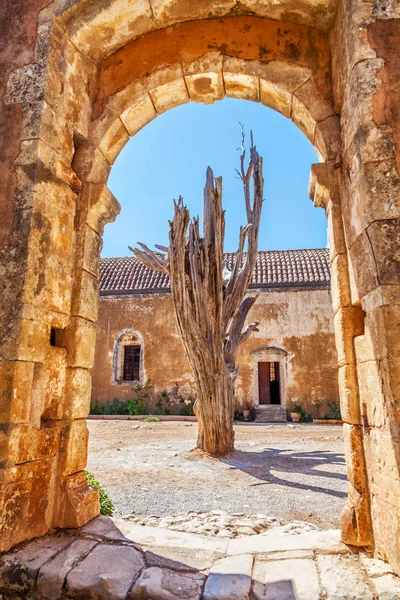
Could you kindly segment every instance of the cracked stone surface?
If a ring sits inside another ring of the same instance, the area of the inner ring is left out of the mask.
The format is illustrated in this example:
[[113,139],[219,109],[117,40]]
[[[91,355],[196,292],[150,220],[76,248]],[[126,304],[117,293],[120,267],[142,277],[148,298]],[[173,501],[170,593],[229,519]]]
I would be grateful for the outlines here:
[[400,596],[400,578],[395,576],[390,566],[382,561],[354,552],[340,541],[339,531],[316,531],[298,527],[277,527],[264,533],[236,539],[212,537],[196,534],[140,525],[106,517],[98,517],[80,529],[62,531],[25,543],[0,556],[0,600],[18,600],[23,597],[33,600],[287,600],[398,600]]

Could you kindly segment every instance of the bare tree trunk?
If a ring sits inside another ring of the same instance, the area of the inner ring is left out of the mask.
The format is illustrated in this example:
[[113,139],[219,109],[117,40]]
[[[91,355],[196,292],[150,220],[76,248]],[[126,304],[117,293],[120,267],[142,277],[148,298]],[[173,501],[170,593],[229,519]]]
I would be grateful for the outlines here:
[[[141,243],[142,250],[133,250],[136,256],[150,268],[169,273],[176,317],[181,336],[197,383],[198,395],[195,410],[199,425],[198,447],[211,455],[225,455],[234,450],[234,436],[233,423],[235,404],[234,387],[237,374],[236,357],[239,345],[257,328],[257,323],[253,323],[243,330],[247,315],[257,296],[245,296],[253,271],[257,255],[258,235],[263,198],[262,162],[251,140],[250,163],[245,171],[245,151],[243,146],[240,176],[243,182],[248,224],[240,229],[239,247],[232,273],[224,267],[224,241],[225,221],[222,206],[222,178],[214,179],[212,170],[208,167],[204,193],[203,238],[200,237],[198,218],[190,222],[189,213],[181,198],[174,205],[174,217],[170,225],[170,244],[168,249],[159,247],[163,251],[168,251],[168,257],[150,250]],[[253,202],[251,202],[251,181],[253,185]],[[247,253],[243,252],[247,241]]]

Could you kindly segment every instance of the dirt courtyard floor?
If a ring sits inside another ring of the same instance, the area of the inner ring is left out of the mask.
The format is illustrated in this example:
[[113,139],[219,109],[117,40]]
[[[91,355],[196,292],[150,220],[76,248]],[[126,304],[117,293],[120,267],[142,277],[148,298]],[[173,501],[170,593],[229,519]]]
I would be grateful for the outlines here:
[[269,425],[235,424],[236,452],[222,460],[201,457],[190,450],[196,445],[197,423],[177,422],[98,421],[88,420],[90,434],[88,468],[106,489],[114,503],[116,517],[131,515],[139,517],[179,515],[192,511],[210,512],[214,510],[251,515],[261,513],[277,519],[284,525],[295,520],[311,522],[323,529],[338,528],[340,515],[345,502],[347,485],[341,425]]

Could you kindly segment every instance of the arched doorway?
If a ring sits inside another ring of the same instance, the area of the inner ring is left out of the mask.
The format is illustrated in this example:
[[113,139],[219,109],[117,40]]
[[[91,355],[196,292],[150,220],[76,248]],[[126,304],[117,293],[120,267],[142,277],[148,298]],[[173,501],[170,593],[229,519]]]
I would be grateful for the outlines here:
[[[397,541],[400,446],[398,440],[398,351],[395,332],[399,321],[397,235],[400,217],[397,203],[399,183],[396,161],[397,136],[386,130],[394,113],[373,107],[380,69],[386,68],[385,81],[396,76],[390,63],[385,66],[375,56],[389,51],[374,27],[369,38],[366,28],[382,15],[367,7],[368,19],[358,11],[358,7],[341,1],[334,21],[336,4],[304,4],[292,13],[283,10],[284,2],[272,8],[258,3],[255,16],[235,15],[233,2],[203,3],[199,8],[187,3],[134,4],[121,0],[94,7],[82,0],[68,10],[50,4],[39,14],[37,55],[33,57],[31,36],[13,43],[17,58],[8,60],[8,89],[3,111],[13,127],[6,158],[10,168],[4,204],[6,217],[2,231],[6,242],[2,272],[6,285],[2,350],[5,403],[3,513],[6,517],[2,548],[46,532],[52,526],[78,526],[96,514],[98,504],[83,480],[87,443],[85,420],[88,406],[98,291],[98,261],[103,225],[114,217],[119,207],[105,183],[115,157],[131,135],[159,113],[191,99],[209,102],[225,95],[261,101],[291,117],[316,147],[323,163],[313,168],[311,193],[316,203],[326,207],[331,239],[333,295],[350,493],[343,521],[343,539],[357,545],[372,545],[374,532],[376,553],[389,559],[397,569],[400,561]],[[40,504],[32,491],[40,479],[44,495]],[[51,329],[57,329],[56,346],[50,344]],[[50,394],[47,382],[53,377],[58,383]],[[384,464],[376,456],[386,456]]]

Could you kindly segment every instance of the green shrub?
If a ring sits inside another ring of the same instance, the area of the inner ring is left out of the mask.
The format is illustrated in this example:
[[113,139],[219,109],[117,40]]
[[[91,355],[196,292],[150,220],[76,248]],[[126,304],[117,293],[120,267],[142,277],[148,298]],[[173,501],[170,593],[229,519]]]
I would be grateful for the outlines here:
[[157,409],[157,414],[164,415],[162,416],[167,416],[171,414],[171,400],[169,395],[167,391],[165,390],[164,390],[159,394],[158,399],[155,405]]
[[193,416],[195,415],[194,410],[194,406],[196,399],[189,395],[189,396],[185,398],[182,395],[179,399],[180,407],[180,415],[185,416]]
[[301,419],[304,420],[306,419],[306,413],[302,406],[300,404],[296,403],[295,403],[292,408],[291,412],[297,413],[301,415]]
[[335,420],[340,420],[342,419],[340,407],[340,403],[336,401],[333,402],[329,403],[328,404],[329,409],[330,407],[331,418]]
[[128,401],[128,411],[130,415],[143,415],[147,414],[147,402],[153,386],[149,380],[142,384],[136,381],[131,389],[135,392],[134,398]]
[[154,415],[150,415],[143,421],[148,422],[152,423],[155,422],[159,422],[161,421],[160,417]]
[[244,419],[244,417],[243,412],[236,409],[235,408],[234,415],[234,420],[237,421],[243,421]]
[[113,402],[112,403],[108,403],[106,407],[105,408],[105,414],[112,415],[125,415],[129,414],[128,407],[128,403],[124,401],[119,400],[118,398],[114,398]]
[[100,404],[98,400],[96,400],[90,404],[90,409],[89,414],[94,415],[100,415],[104,414],[104,407]]
[[99,490],[100,506],[100,514],[106,516],[112,516],[114,511],[113,503],[111,499],[108,495],[106,491],[102,488],[101,484],[97,481],[92,473],[86,470],[86,479],[88,484],[95,489]]

